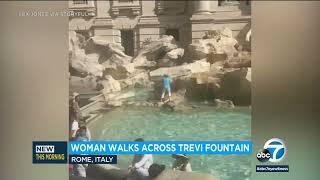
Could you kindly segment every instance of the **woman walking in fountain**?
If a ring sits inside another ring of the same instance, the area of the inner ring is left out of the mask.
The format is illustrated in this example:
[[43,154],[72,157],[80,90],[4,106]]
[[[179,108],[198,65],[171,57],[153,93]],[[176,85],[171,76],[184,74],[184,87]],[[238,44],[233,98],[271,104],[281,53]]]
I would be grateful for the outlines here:
[[191,172],[192,170],[190,162],[190,159],[184,154],[173,154],[172,156],[175,160],[172,167],[173,170],[178,170],[182,171]]
[[172,80],[170,76],[166,74],[164,74],[162,81],[163,90],[162,91],[161,99],[162,103],[164,101],[165,93],[167,92],[169,97],[169,101],[171,101],[171,82]]

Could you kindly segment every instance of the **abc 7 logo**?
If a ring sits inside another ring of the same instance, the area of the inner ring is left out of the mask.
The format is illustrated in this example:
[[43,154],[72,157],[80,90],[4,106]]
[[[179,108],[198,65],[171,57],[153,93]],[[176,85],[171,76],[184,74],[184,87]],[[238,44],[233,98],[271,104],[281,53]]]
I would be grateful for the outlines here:
[[280,139],[274,138],[269,140],[265,143],[264,148],[258,152],[256,156],[259,161],[262,162],[268,162],[266,161],[272,162],[274,163],[279,162],[284,159],[286,152],[286,148],[284,142]]

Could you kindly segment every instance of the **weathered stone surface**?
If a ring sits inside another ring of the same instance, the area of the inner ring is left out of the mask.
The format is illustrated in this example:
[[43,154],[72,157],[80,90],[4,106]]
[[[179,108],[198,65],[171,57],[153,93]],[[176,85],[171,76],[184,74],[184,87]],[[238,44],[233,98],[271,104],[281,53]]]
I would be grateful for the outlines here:
[[230,100],[225,100],[215,99],[214,101],[214,105],[218,108],[233,108],[235,107],[232,101]]
[[185,90],[186,87],[189,83],[190,79],[192,76],[194,74],[202,72],[208,72],[210,69],[210,64],[204,60],[202,61],[197,61],[193,63],[178,66],[166,68],[160,68],[156,70],[150,72],[150,76],[151,80],[155,82],[154,87],[154,97],[155,99],[159,99],[161,95],[162,91],[162,79],[164,74],[167,74],[172,77],[171,88],[172,93],[173,97],[174,97],[177,91],[181,90]]
[[125,99],[131,98],[135,96],[135,92],[131,91],[126,91],[128,92],[124,92],[110,93],[112,94],[108,95],[108,99],[110,100],[117,101],[127,100]]
[[173,78],[178,78],[186,76],[189,76],[194,73],[205,72],[209,71],[210,69],[210,64],[204,60],[200,61],[197,61],[193,63],[183,65],[172,67],[167,67],[160,68],[150,72],[150,76],[152,80],[161,80],[162,77],[165,73]]
[[222,36],[229,37],[227,38],[232,38],[233,36],[232,30],[231,29],[224,27],[226,28],[224,28],[220,31]]
[[231,37],[229,37],[221,36],[220,39],[213,39],[216,41],[212,41],[213,48],[216,54],[227,54],[228,57],[234,56],[232,55],[236,52],[237,52],[236,48],[235,48],[238,43],[237,40]]
[[176,92],[172,93],[171,100],[169,101],[168,97],[165,97],[164,103],[160,104],[157,105],[160,106],[165,110],[173,111],[178,112],[185,112],[189,111],[193,109],[191,106],[187,106],[186,104],[186,100],[185,96],[186,90],[184,89],[178,89]]
[[95,76],[101,77],[103,74],[104,67],[98,63],[98,55],[96,54],[91,54],[87,55],[80,49],[75,51],[73,57],[69,60],[71,61],[70,64],[73,68],[80,72],[86,73],[87,74],[91,74]]
[[178,49],[174,49],[167,53],[166,54],[164,57],[159,60],[158,59],[157,66],[160,67],[170,67],[175,66],[181,63],[183,55],[184,55],[184,49],[180,48],[176,48]]
[[235,56],[226,61],[225,62],[224,67],[227,68],[238,68],[247,67],[251,67],[251,54],[247,52],[241,51],[237,53],[236,52]]
[[[136,96],[136,92],[134,91],[121,91],[120,84],[117,80],[112,79],[111,75],[110,77],[106,77],[109,81],[110,82],[106,82],[105,80],[102,81],[106,87],[107,84],[108,88],[102,90],[107,105],[111,106],[116,107],[122,106],[123,104],[128,105],[127,101]],[[135,102],[131,103],[134,104],[134,103]]]
[[236,59],[238,60],[227,61],[224,65],[224,67],[229,68],[240,68],[247,67],[251,67],[251,60],[249,59]]
[[121,87],[120,83],[111,76],[110,75],[106,75],[104,80],[103,80],[99,82],[103,87],[102,92],[104,93],[102,94],[109,95],[107,94],[117,92],[121,91]]
[[99,55],[98,62],[102,64],[105,69],[104,70],[104,75],[112,75],[116,80],[127,78],[130,74],[134,72],[134,66],[131,62],[132,57],[127,55],[124,53],[124,49],[120,44],[116,43],[111,43],[104,39],[104,37],[94,36],[96,37],[92,37],[86,42],[85,51],[87,53],[95,53]]
[[172,50],[177,48],[177,46],[173,37],[174,36],[163,36],[163,37],[155,41],[153,41],[147,44],[140,50],[135,58],[133,58],[132,63],[134,63],[135,67],[148,67],[156,65],[156,61],[159,59],[160,59],[168,52]]
[[121,85],[122,88],[132,87],[139,88],[146,87],[150,88],[151,87],[153,83],[150,81],[149,77],[149,73],[146,71],[141,71],[134,74],[133,74],[129,77],[127,79],[121,80],[119,81]]
[[226,28],[222,30],[215,30],[211,32],[209,31],[205,38],[205,39],[196,40],[191,43],[187,48],[184,57],[185,61],[190,62],[197,60],[204,59],[202,58],[207,58],[210,53],[212,53],[216,55],[216,56],[211,55],[212,57],[216,57],[216,59],[210,61],[214,61],[225,60],[224,58],[228,58],[233,56],[233,54],[237,52],[236,45],[237,47],[238,43],[236,39],[232,37],[232,30]]
[[109,67],[107,66],[120,65],[125,65],[130,63],[131,59],[131,57],[129,56],[123,56],[116,53],[115,53],[111,54],[111,55],[107,57],[106,53],[101,55],[105,57],[104,58],[102,61],[100,58],[100,62],[107,68]]
[[182,58],[182,57],[184,54],[184,49],[182,48],[176,48],[178,49],[174,49],[167,53],[166,53],[165,57],[170,58],[168,59],[176,60],[180,58]]
[[222,36],[232,38],[233,36],[232,30],[226,27],[222,27],[222,28],[210,30],[206,32],[204,37],[202,38],[207,39],[209,39],[218,38]]
[[208,72],[210,69],[210,63],[206,62],[206,61],[204,58],[203,60],[197,61],[196,62],[184,65],[183,65],[186,69],[190,69],[191,73],[193,73]]
[[156,103],[155,106],[157,107],[161,107],[164,103],[160,101]]
[[117,43],[109,42],[103,37],[97,36],[93,36],[95,37],[92,37],[86,41],[84,49],[87,54],[92,53],[96,53],[101,55],[99,62],[101,63],[105,61],[115,54],[120,57],[124,57],[124,58],[128,57],[124,52],[124,48],[119,44]]
[[70,31],[69,36],[69,63],[72,68],[81,73],[88,74],[101,77],[103,74],[104,67],[103,66],[99,64],[98,59],[99,59],[99,55],[94,53],[90,54],[87,55],[82,47],[82,42],[80,41],[83,41],[80,35],[77,35],[74,31]]
[[70,85],[69,90],[73,92],[77,92],[81,94],[85,94],[90,93],[97,92],[96,85],[97,87],[96,77],[92,76],[87,76],[83,78],[75,76],[70,76],[69,79]]
[[209,52],[207,56],[207,61],[211,63],[215,63],[220,61],[224,61],[228,59],[228,55],[226,54],[218,54],[213,50]]
[[108,45],[110,43],[105,39],[103,38],[105,37],[99,36],[93,36],[95,37],[91,37],[87,42],[86,45],[88,48],[92,46],[93,46],[92,48],[96,49],[96,47],[94,47],[95,45],[104,46]]
[[[120,91],[126,88],[139,87],[152,87],[156,99],[160,99],[162,88],[162,78],[165,73],[171,76],[173,80],[171,85],[172,93],[172,101],[177,104],[173,109],[189,109],[180,104],[185,101],[185,96],[210,102],[215,103],[214,99],[230,100],[236,104],[250,104],[251,90],[251,55],[241,50],[237,42],[232,36],[232,31],[226,28],[221,30],[209,31],[205,38],[195,41],[185,50],[176,46],[173,36],[165,36],[155,41],[150,42],[143,46],[134,58],[128,56],[123,52],[124,48],[119,44],[107,42],[103,37],[93,37],[86,41],[75,33],[71,33],[69,40],[70,62],[70,66],[81,74],[90,75],[102,77],[97,85],[103,92],[108,105],[113,106],[119,106],[126,104],[127,94]],[[145,106],[158,106],[159,104],[148,103],[144,100],[138,105]],[[182,91],[186,92],[182,95],[178,94]]]
[[76,49],[82,49],[85,44],[85,37],[81,35],[76,33],[75,31],[69,31],[69,52],[71,52],[75,50]]
[[174,93],[172,95],[171,100],[177,105],[181,104],[185,102],[185,96],[186,90],[184,89],[179,89]]
[[229,68],[225,70],[225,74],[222,78],[221,89],[218,94],[221,99],[226,99],[231,100],[236,104],[244,105],[248,105],[251,104],[251,82],[246,78],[247,76],[248,69],[246,68]]
[[174,111],[175,109],[176,104],[172,101],[164,103],[161,107],[163,110]]
[[200,100],[206,100],[223,99],[230,100],[234,103],[238,105],[251,105],[251,69],[243,68],[222,68],[221,70],[219,66],[213,66],[209,72],[197,73],[192,75],[186,86],[186,96],[191,99]]
[[110,100],[112,101],[107,101],[107,105],[115,107],[119,107],[123,105],[123,102],[122,101]]
[[191,62],[195,60],[199,60],[207,57],[207,56],[209,52],[209,48],[210,48],[207,44],[211,41],[209,40],[195,40],[194,42],[187,47],[184,58],[187,62]]
[[171,59],[165,58],[161,58],[163,59],[158,60],[157,67],[170,67],[175,66],[175,62],[170,60]]
[[70,40],[70,45],[75,45],[68,49],[72,49],[71,56],[71,66],[77,70],[81,72],[85,72],[89,74],[92,74],[96,76],[108,75],[112,75],[116,79],[121,79],[126,78],[134,71],[134,67],[131,61],[132,57],[128,56],[123,52],[124,48],[120,45],[116,43],[111,43],[107,41],[102,37],[92,37],[85,42],[84,49],[80,48],[79,41],[74,33],[71,33]]
[[122,79],[128,77],[128,75],[134,71],[134,66],[130,63],[132,58],[124,53],[124,48],[120,45],[116,43],[111,43],[107,41],[102,37],[92,37],[84,43],[81,44],[77,38],[79,37],[73,33],[70,33],[70,45],[69,50],[71,50],[70,55],[70,63],[73,68],[80,72],[83,72],[88,74],[92,74],[96,76],[111,75],[116,79]]
[[150,72],[150,76],[152,80],[161,80],[164,74],[166,74],[172,77],[173,78],[185,76],[187,76],[191,75],[191,70],[184,67],[186,66],[182,65],[180,66],[171,67],[165,68],[160,68]]
[[134,64],[132,63],[126,62],[122,64],[121,63],[109,60],[107,61],[106,61],[102,64],[105,68],[104,73],[106,75],[110,75],[116,79],[119,80],[119,79],[123,79],[127,78],[135,71]]

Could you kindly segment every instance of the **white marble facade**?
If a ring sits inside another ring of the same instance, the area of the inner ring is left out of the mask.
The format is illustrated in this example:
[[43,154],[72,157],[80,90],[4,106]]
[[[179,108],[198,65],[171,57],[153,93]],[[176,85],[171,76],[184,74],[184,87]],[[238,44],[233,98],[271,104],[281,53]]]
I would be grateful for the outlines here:
[[161,35],[172,34],[176,37],[177,42],[182,46],[186,46],[196,39],[202,38],[206,31],[223,27],[227,27],[233,30],[233,34],[240,42],[244,40],[244,31],[248,31],[250,24],[251,17],[250,8],[250,1],[231,1],[227,0],[221,1],[204,1],[200,0],[188,1],[133,0],[115,0],[101,1],[79,0],[69,1],[69,10],[86,12],[88,16],[74,17],[70,17],[69,25],[69,29],[79,32],[85,33],[89,36],[100,36],[111,42],[122,43],[125,39],[121,38],[125,32],[131,33],[129,41],[133,42],[134,53],[140,48],[142,43],[146,41],[159,38]]

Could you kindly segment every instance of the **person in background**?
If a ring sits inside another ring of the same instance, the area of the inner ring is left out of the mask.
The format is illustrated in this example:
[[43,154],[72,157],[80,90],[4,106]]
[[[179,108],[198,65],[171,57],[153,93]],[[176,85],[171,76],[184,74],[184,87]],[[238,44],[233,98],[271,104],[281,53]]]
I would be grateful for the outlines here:
[[76,92],[73,92],[72,97],[69,101],[69,117],[70,135],[70,139],[72,140],[74,139],[79,128],[79,123],[83,118],[80,109],[79,104],[80,96],[79,96],[80,94]]
[[[87,126],[86,127],[86,123],[84,121],[80,121],[79,124],[79,129],[84,128],[86,133],[85,135],[88,139],[88,141],[91,141],[91,134]],[[80,131],[77,131],[76,133],[76,137],[80,136],[79,133],[80,135]]]
[[[73,167],[73,173],[75,176],[86,177],[86,169],[88,166],[88,164],[74,164]],[[75,137],[75,141],[89,141],[89,138],[87,136],[87,130],[86,126],[82,126],[82,128],[81,126],[77,132],[77,136]]]
[[[132,163],[129,167],[129,171],[128,180],[132,180],[136,179],[139,180],[144,179],[148,179],[149,175],[149,171],[148,173],[149,168],[153,163],[153,156],[150,154],[135,154]],[[141,142],[145,141],[141,138],[139,138],[134,141],[136,142]]]
[[87,135],[87,127],[85,126],[81,126],[77,132],[76,134],[75,141],[89,141],[89,137]]
[[174,170],[178,170],[182,171],[191,172],[192,170],[190,162],[190,159],[184,154],[174,154],[173,153],[172,158],[176,159],[175,160],[173,163],[172,168]]
[[149,175],[150,179],[154,179],[160,175],[165,169],[165,165],[162,165],[154,163],[154,164],[151,165],[148,171],[149,173]]
[[74,92],[73,95],[72,108],[73,112],[76,117],[75,118],[79,121],[83,119],[82,114],[80,110],[79,104],[80,98],[80,94],[76,92]]
[[171,82],[172,80],[170,76],[166,74],[164,74],[162,81],[163,88],[161,97],[161,101],[164,101],[165,93],[167,92],[169,97],[169,101],[171,101]]
[[76,119],[72,119],[74,120],[70,120],[72,121],[71,124],[70,139],[71,140],[73,140],[76,136],[76,134],[79,129],[79,123]]
[[75,111],[73,109],[73,98],[72,98],[70,99],[69,100],[69,133],[70,131],[69,139],[72,140],[75,138],[76,133],[79,128],[79,123],[76,114],[75,116]]

